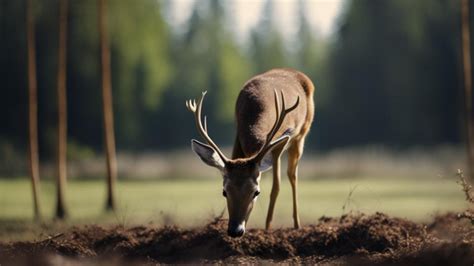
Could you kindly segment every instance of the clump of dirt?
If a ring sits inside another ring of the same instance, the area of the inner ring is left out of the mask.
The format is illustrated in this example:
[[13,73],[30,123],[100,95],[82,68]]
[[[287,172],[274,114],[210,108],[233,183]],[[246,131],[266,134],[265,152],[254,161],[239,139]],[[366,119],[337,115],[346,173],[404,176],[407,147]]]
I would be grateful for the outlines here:
[[472,225],[462,222],[453,214],[437,216],[431,224],[419,224],[403,219],[390,217],[380,212],[371,215],[357,214],[345,215],[339,218],[321,218],[317,224],[305,226],[300,229],[279,229],[268,231],[260,229],[251,229],[240,239],[231,238],[226,235],[227,220],[216,219],[202,228],[186,229],[170,226],[159,228],[141,226],[128,228],[120,227],[106,228],[99,226],[74,227],[65,232],[40,241],[30,242],[0,243],[0,263],[10,261],[26,264],[34,260],[36,264],[63,264],[70,260],[80,263],[105,261],[109,264],[160,263],[254,263],[277,262],[359,264],[375,263],[380,264],[434,264],[438,261],[474,262],[474,235]]

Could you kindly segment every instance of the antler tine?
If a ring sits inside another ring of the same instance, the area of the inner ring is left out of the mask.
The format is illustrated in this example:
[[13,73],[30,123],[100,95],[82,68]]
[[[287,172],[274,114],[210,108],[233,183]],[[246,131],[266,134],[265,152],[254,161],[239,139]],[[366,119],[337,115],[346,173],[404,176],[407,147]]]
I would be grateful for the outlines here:
[[288,113],[294,110],[299,104],[300,98],[298,95],[296,103],[291,107],[286,110],[285,112]]
[[265,142],[262,148],[261,149],[254,158],[257,160],[261,160],[266,153],[273,138],[276,133],[281,126],[287,114],[294,110],[299,104],[299,100],[300,100],[299,96],[298,96],[295,104],[289,108],[287,110],[285,104],[284,95],[282,91],[281,92],[280,90],[282,107],[280,111],[277,91],[275,89],[274,91],[275,101],[276,115],[276,119],[274,124],[272,128],[268,134]]
[[294,105],[287,109],[286,110],[285,104],[283,92],[281,90],[281,93],[283,109],[285,113],[285,115],[292,111],[298,106],[300,98],[301,97],[297,96],[297,99]]
[[194,112],[196,111],[196,106],[195,101],[193,105],[193,100],[187,100],[186,102],[186,106],[189,111]]
[[282,104],[282,111],[281,109],[282,113],[284,111],[286,107],[285,102],[284,95],[282,91],[280,91]]
[[228,161],[227,157],[225,156],[219,148],[213,141],[208,134],[207,129],[207,120],[205,116],[204,119],[204,124],[202,123],[201,118],[202,105],[207,91],[203,91],[201,98],[199,99],[197,103],[196,104],[196,100],[190,100],[186,102],[186,105],[190,111],[194,113],[195,118],[196,126],[200,134],[207,143],[217,152],[219,156],[224,162]]
[[[276,115],[275,122],[270,131],[269,134],[267,134],[266,142],[264,143],[269,143],[273,137],[273,136],[277,130],[277,123],[280,119],[281,114],[280,111],[280,104],[278,99],[278,95],[276,89],[274,89],[274,96]],[[283,107],[284,110],[284,105]],[[284,104],[284,102],[282,103]]]

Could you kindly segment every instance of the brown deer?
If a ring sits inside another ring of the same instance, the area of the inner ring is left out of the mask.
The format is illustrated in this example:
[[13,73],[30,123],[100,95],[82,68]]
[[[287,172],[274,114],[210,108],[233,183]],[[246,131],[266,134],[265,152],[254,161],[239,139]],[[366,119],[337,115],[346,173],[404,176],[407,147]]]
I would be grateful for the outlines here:
[[[247,81],[239,95],[236,104],[237,133],[233,150],[232,159],[227,158],[209,136],[205,117],[203,123],[201,116],[202,106],[206,91],[199,101],[186,101],[187,108],[194,113],[197,128],[202,137],[206,140],[207,144],[192,139],[192,150],[208,165],[219,169],[223,176],[223,195],[226,199],[229,217],[228,228],[228,234],[232,237],[241,237],[244,233],[246,224],[255,201],[260,193],[260,181],[261,173],[273,167],[273,182],[266,222],[266,229],[270,229],[276,200],[280,189],[280,158],[283,151],[288,149],[288,176],[292,187],[293,201],[293,217],[295,229],[300,227],[298,212],[297,187],[297,175],[298,164],[303,152],[304,141],[313,119],[314,111],[314,105],[313,98],[314,86],[310,79],[302,73],[291,69],[274,69],[254,77]],[[287,102],[294,103],[290,108],[285,107]]]

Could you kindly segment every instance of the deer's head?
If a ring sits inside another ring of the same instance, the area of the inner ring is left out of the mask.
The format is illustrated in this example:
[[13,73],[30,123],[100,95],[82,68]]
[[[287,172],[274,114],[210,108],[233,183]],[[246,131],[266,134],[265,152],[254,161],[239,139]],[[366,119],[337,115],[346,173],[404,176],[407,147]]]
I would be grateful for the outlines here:
[[187,108],[194,113],[197,127],[202,137],[206,140],[207,144],[198,141],[193,139],[191,142],[193,151],[200,157],[202,161],[208,165],[218,169],[221,173],[223,177],[223,190],[222,194],[226,198],[229,217],[228,230],[229,237],[241,237],[245,232],[245,227],[255,202],[260,194],[260,181],[261,173],[269,169],[272,164],[271,155],[271,151],[276,148],[280,148],[286,145],[291,136],[285,134],[277,139],[272,141],[274,136],[280,127],[286,115],[297,107],[299,103],[299,98],[292,107],[285,109],[285,104],[283,94],[281,95],[282,107],[280,112],[278,97],[275,90],[275,96],[276,120],[271,130],[268,134],[265,142],[259,152],[252,156],[247,158],[231,159],[227,158],[209,136],[205,116],[202,124],[201,115],[202,105],[206,92],[203,93],[201,98],[198,102],[189,100],[186,103]]

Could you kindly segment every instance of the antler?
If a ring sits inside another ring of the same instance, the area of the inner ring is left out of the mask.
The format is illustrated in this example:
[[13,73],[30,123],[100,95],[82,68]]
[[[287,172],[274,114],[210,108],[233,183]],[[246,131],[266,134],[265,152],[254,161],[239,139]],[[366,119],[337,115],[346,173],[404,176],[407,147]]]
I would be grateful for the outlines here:
[[207,129],[206,115],[205,117],[204,115],[204,125],[201,120],[201,116],[202,104],[204,99],[207,92],[208,91],[203,91],[200,99],[196,105],[196,100],[190,100],[186,101],[186,106],[188,110],[194,113],[195,118],[196,126],[200,134],[213,149],[217,152],[219,156],[224,162],[228,162],[229,160],[222,152],[219,148],[213,141],[208,134]]
[[262,148],[261,149],[254,158],[255,161],[259,161],[263,158],[270,148],[271,141],[281,126],[283,122],[286,115],[292,111],[298,106],[300,98],[298,96],[295,104],[289,108],[287,109],[286,109],[284,96],[282,91],[280,91],[281,97],[282,107],[280,111],[280,109],[277,92],[274,89],[274,95],[276,114],[276,119],[274,124],[272,128],[268,134],[267,135],[266,140]]

